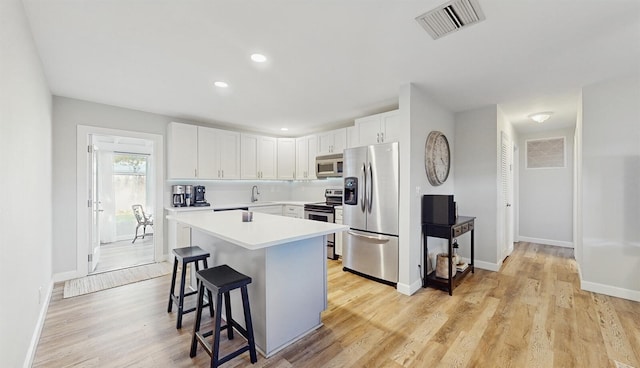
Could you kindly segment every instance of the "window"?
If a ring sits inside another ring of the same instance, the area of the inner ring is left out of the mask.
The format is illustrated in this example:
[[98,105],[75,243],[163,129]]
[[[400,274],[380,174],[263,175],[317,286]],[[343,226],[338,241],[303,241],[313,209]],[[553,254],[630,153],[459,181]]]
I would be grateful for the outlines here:
[[133,215],[131,206],[134,204],[141,204],[146,208],[147,200],[147,183],[148,155],[142,154],[126,153],[114,152],[113,159],[113,184],[115,204],[116,230],[116,236],[120,238],[125,237],[130,237],[135,228],[136,221]]

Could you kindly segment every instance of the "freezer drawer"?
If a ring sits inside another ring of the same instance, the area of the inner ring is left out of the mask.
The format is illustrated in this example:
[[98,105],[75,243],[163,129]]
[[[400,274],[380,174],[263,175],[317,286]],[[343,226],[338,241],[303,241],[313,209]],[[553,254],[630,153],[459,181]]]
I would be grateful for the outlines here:
[[351,270],[389,282],[398,283],[398,237],[382,235],[354,230],[343,232],[343,266]]

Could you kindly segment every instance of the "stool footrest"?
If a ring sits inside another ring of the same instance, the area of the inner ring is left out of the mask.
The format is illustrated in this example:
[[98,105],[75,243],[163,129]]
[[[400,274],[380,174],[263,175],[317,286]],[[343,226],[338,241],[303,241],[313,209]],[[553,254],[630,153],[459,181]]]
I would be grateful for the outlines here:
[[[213,333],[213,331],[209,331],[205,333],[196,332],[195,335],[197,340],[201,343],[203,348],[208,355],[212,357],[212,345],[207,342],[206,338],[211,336]],[[246,345],[237,350],[223,357],[218,359],[218,366],[240,355],[241,354],[250,350],[250,346]],[[192,358],[196,355],[193,355]]]

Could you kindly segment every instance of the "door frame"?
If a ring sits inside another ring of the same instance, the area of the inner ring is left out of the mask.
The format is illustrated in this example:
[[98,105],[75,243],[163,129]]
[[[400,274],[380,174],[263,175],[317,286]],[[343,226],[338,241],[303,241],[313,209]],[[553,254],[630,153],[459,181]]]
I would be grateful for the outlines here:
[[157,220],[154,223],[154,262],[164,261],[163,250],[164,241],[163,237],[164,189],[163,183],[164,175],[164,137],[158,134],[129,131],[82,125],[78,125],[76,132],[77,143],[76,154],[76,250],[77,257],[76,264],[76,277],[82,277],[88,275],[88,259],[89,249],[88,245],[90,232],[88,230],[90,226],[87,214],[86,216],[89,185],[88,174],[88,161],[89,157],[87,150],[88,145],[91,144],[89,138],[91,134],[102,135],[109,135],[142,139],[153,141],[154,178],[155,192],[153,200],[154,206],[153,218]]

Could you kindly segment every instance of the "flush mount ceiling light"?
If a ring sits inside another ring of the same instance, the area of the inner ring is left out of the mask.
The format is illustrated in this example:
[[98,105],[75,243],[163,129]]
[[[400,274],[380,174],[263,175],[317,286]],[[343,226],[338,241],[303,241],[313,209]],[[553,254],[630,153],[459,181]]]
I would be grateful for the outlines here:
[[289,129],[285,127],[284,127],[279,130],[283,131],[288,131]]
[[529,118],[538,123],[541,123],[547,120],[553,113],[554,112],[541,112],[539,113],[535,113],[528,116]]
[[214,82],[215,87],[226,88],[228,87],[228,84],[226,82],[222,81],[218,81]]
[[251,58],[254,62],[261,63],[265,62],[267,59],[265,55],[257,53],[255,53],[251,55]]

